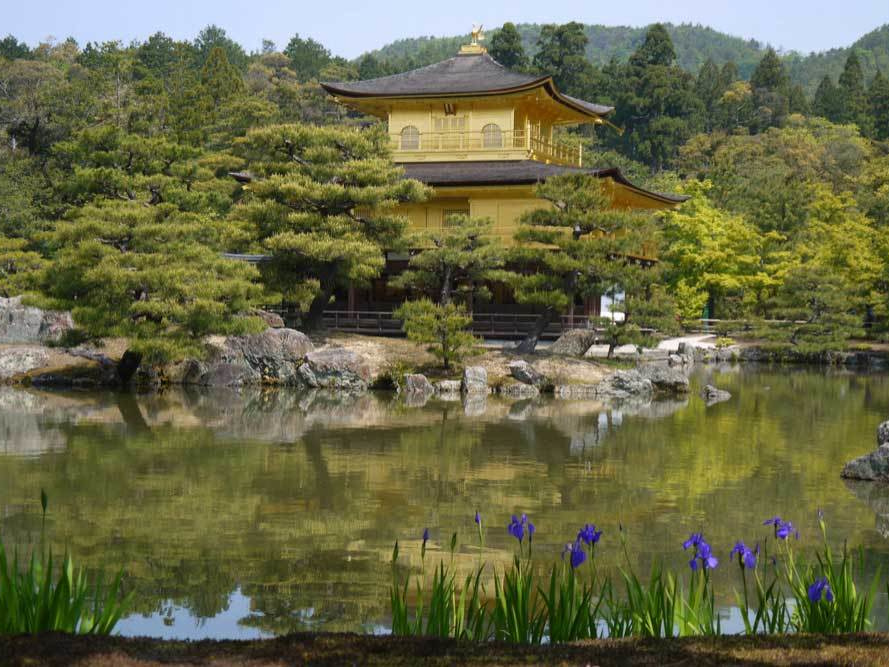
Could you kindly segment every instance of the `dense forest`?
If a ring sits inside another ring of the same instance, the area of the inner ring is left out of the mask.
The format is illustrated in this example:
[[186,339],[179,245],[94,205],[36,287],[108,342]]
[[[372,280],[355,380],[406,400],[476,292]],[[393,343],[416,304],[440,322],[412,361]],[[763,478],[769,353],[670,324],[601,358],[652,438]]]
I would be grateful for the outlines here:
[[[736,65],[740,78],[748,80],[768,47],[762,43],[725,34],[705,26],[687,24],[673,25],[666,22],[665,27],[675,47],[677,65],[694,74],[708,59],[720,66],[730,61]],[[809,95],[813,94],[822,78],[827,75],[834,79],[838,78],[849,55],[852,51],[858,53],[866,79],[872,78],[878,70],[889,71],[889,25],[884,25],[862,37],[849,47],[837,47],[824,52],[805,54],[792,51],[781,55],[792,83],[799,83]],[[452,55],[468,35],[449,37],[433,37],[403,38],[370,53],[373,57],[407,69],[436,62]],[[582,25],[587,40],[585,55],[593,64],[602,67],[612,60],[625,61],[644,41],[647,28],[620,26]],[[532,57],[536,54],[538,41],[544,26],[537,24],[516,24],[525,53]]]
[[[56,42],[29,46],[10,36],[0,41],[0,291],[4,296],[25,293],[42,305],[72,309],[85,337],[127,336],[139,352],[159,359],[194,353],[201,335],[256,330],[251,308],[283,298],[305,304],[309,325],[338,287],[368,282],[382,270],[384,250],[404,243],[405,222],[388,210],[394,203],[421,199],[429,194],[420,184],[403,181],[388,159],[388,142],[378,123],[331,103],[317,81],[370,78],[452,55],[464,39],[405,41],[351,62],[332,55],[321,43],[296,35],[283,48],[266,41],[259,52],[248,53],[216,26],[208,26],[193,41],[177,41],[158,33],[136,44]],[[620,266],[581,275],[594,257],[605,263],[619,255],[591,238],[564,248],[574,265],[551,268],[550,301],[528,301],[547,310],[562,308],[571,298],[559,284],[601,291],[604,283],[627,286],[627,323],[641,326],[711,316],[749,322],[784,345],[839,347],[851,337],[883,330],[889,299],[889,70],[886,26],[851,48],[808,57],[786,55],[698,27],[654,25],[643,31],[592,28],[572,23],[534,27],[506,24],[485,42],[494,58],[514,69],[552,73],[562,92],[617,107],[612,122],[621,129],[583,127],[563,132],[559,141],[584,145],[587,165],[616,166],[647,187],[693,195],[689,202],[646,227],[647,243],[660,245],[658,269],[637,275]],[[522,256],[492,260],[490,268],[517,291],[539,298],[542,291],[524,275],[503,273]],[[223,257],[222,252],[262,252],[279,260],[262,269]],[[569,219],[526,220],[522,238],[536,239],[534,225],[559,226]],[[555,183],[542,196],[570,202],[572,183]],[[588,200],[579,214],[592,221],[603,212]],[[246,172],[257,179],[246,187],[230,176]],[[626,220],[615,222],[615,230],[642,228]],[[371,218],[357,212],[370,207],[381,211]],[[764,327],[772,319],[789,325]]]

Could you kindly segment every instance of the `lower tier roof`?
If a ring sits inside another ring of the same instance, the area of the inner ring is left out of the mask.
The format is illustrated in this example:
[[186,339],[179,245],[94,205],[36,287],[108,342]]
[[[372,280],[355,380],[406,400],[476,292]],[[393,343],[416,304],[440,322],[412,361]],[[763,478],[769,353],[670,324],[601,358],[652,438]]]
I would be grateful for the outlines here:
[[532,160],[496,161],[420,162],[401,163],[406,177],[417,180],[434,187],[454,187],[538,184],[553,176],[572,173],[586,173],[603,178],[610,178],[617,183],[644,196],[672,205],[678,204],[688,200],[688,196],[649,191],[633,184],[616,168],[606,168],[602,169],[575,167],[544,163]]

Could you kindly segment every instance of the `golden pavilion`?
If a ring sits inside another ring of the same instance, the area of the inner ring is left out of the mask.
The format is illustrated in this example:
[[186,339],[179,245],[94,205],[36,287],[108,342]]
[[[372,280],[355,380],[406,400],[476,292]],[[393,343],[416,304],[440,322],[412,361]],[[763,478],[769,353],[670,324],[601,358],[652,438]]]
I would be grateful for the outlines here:
[[[379,78],[352,82],[322,82],[322,86],[339,104],[386,121],[394,160],[404,168],[405,175],[433,187],[434,197],[423,203],[403,206],[414,231],[439,229],[456,213],[492,219],[495,233],[509,244],[523,213],[548,204],[534,195],[534,186],[555,175],[581,171],[603,178],[612,194],[614,206],[647,209],[674,208],[687,198],[649,191],[630,183],[617,168],[601,169],[584,165],[582,149],[563,146],[554,141],[555,127],[585,123],[608,125],[613,108],[561,94],[550,75],[533,75],[509,70],[493,59],[479,43],[480,30],[475,29],[471,44],[463,46],[455,57],[419,69]],[[387,289],[385,274],[368,290],[350,290],[346,312],[384,310],[401,299],[399,295]],[[495,303],[488,308],[502,319],[522,314],[521,306],[512,303],[507,289],[495,289]],[[390,255],[386,270],[389,275],[405,268],[407,257]],[[598,315],[602,306],[595,300],[582,305],[585,315]],[[498,334],[482,324],[480,333]]]

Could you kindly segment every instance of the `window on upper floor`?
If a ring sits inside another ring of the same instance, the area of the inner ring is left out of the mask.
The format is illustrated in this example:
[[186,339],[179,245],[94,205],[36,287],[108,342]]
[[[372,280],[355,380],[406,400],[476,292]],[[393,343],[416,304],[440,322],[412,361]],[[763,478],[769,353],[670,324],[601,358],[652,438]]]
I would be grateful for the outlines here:
[[482,142],[483,148],[502,148],[503,142],[502,132],[498,124],[490,123],[482,127]]
[[400,146],[401,150],[418,150],[420,146],[420,134],[418,129],[414,126],[406,126],[401,131],[401,137]]

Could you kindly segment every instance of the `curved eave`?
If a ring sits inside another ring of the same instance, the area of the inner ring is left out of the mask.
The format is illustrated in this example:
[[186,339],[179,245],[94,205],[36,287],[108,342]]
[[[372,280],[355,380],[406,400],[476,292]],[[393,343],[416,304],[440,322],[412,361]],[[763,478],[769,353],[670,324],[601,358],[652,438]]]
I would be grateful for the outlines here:
[[601,110],[595,110],[584,106],[584,101],[559,93],[551,76],[545,76],[519,86],[477,91],[444,92],[407,94],[377,94],[373,92],[350,90],[339,82],[319,82],[324,90],[344,103],[353,102],[357,103],[363,100],[381,101],[431,99],[448,99],[474,97],[487,97],[528,92],[542,87],[552,99],[575,112],[593,119],[603,119],[614,111],[614,107],[598,105]]

